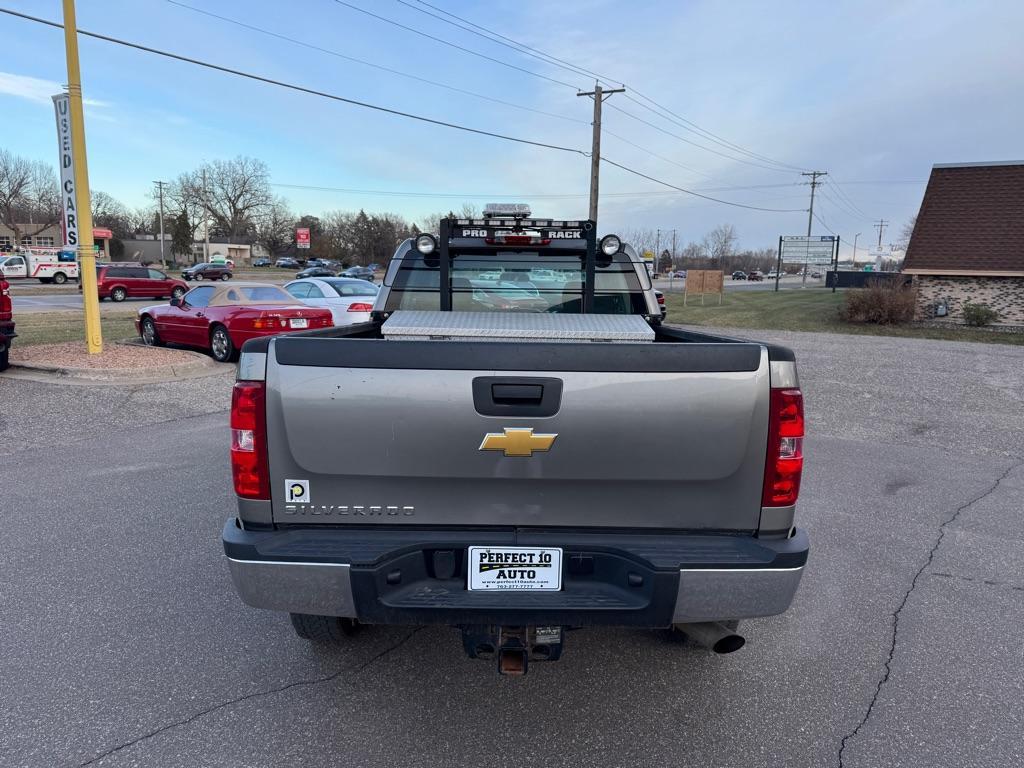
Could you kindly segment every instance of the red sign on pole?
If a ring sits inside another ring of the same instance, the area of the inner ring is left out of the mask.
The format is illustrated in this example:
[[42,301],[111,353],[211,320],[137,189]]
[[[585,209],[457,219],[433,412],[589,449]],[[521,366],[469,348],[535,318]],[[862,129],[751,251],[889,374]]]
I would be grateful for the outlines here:
[[309,228],[296,228],[296,247],[302,249],[310,249],[310,232]]

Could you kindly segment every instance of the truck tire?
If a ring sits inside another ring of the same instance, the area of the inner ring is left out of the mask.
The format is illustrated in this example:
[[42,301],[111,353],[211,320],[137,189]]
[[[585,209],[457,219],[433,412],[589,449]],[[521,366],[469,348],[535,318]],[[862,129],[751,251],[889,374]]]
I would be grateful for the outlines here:
[[68,278],[66,274],[62,272],[56,272],[53,276],[53,281],[55,284],[62,285],[66,283]]
[[290,616],[292,625],[295,632],[300,638],[315,642],[341,642],[356,633],[358,626],[356,619],[328,616],[291,613]]

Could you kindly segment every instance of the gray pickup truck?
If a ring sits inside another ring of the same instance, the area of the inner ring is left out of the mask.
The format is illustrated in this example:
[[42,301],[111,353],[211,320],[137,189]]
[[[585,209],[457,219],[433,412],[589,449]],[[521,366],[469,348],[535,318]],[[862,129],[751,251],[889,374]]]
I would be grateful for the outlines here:
[[523,674],[531,660],[556,660],[562,652],[566,628],[597,625],[673,629],[722,654],[743,646],[738,620],[783,613],[794,598],[808,554],[808,536],[793,525],[803,460],[803,410],[793,353],[782,347],[660,326],[660,312],[647,271],[633,249],[611,234],[598,240],[592,221],[547,221],[504,209],[479,219],[443,219],[439,236],[422,235],[399,246],[387,270],[370,323],[249,341],[242,348],[231,411],[231,460],[239,510],[223,526],[223,544],[237,592],[251,606],[288,612],[298,635],[311,640],[340,640],[361,624],[449,625],[461,629],[464,650],[473,658],[496,658],[500,673]]

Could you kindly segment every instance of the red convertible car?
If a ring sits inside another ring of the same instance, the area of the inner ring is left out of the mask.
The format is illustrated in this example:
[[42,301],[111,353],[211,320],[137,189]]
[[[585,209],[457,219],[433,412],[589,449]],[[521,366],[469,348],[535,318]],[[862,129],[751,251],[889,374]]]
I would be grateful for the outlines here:
[[329,309],[307,306],[276,285],[261,283],[235,283],[195,287],[180,298],[172,298],[170,303],[139,309],[135,327],[146,345],[161,346],[168,343],[199,347],[209,350],[213,358],[221,362],[233,361],[244,342],[252,338],[299,330],[332,327],[332,316]]

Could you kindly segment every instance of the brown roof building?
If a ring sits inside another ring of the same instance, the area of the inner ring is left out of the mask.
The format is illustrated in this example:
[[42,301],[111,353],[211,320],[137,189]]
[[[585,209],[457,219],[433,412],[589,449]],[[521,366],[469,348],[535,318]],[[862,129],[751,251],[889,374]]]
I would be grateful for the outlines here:
[[999,312],[998,324],[1024,326],[1024,161],[1009,162],[942,164],[933,167],[904,261],[903,271],[913,276],[918,292],[918,318],[962,323],[964,303],[983,304]]

